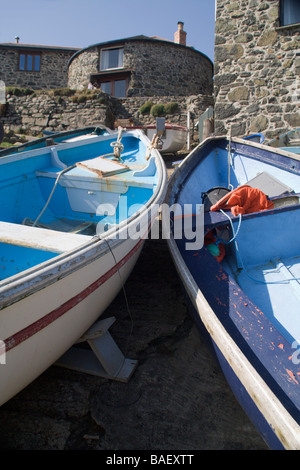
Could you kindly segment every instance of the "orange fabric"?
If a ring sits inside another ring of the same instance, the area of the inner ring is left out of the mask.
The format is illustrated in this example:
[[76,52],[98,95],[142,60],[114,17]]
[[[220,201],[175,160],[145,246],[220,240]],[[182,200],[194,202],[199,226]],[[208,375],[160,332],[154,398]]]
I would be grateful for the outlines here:
[[268,199],[266,195],[259,189],[245,185],[235,189],[224,196],[224,197],[209,209],[212,211],[217,211],[221,209],[225,210],[230,208],[233,215],[236,216],[240,214],[252,213],[255,212],[274,208],[274,203]]

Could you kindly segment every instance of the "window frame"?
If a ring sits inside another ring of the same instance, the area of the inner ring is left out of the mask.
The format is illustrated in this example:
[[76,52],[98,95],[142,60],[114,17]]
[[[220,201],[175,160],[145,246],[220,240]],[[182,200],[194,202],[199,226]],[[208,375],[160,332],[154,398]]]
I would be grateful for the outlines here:
[[[24,72],[39,73],[41,68],[41,53],[39,52],[23,51],[19,51],[18,62],[18,71],[20,72]],[[32,68],[30,69],[26,68],[28,67],[28,57],[31,56],[32,58]],[[38,57],[39,59],[38,66],[38,70],[36,70],[35,65],[35,58]],[[21,57],[24,56],[24,68],[21,68]]]
[[115,72],[111,70],[109,73],[103,72],[105,73],[97,73],[90,76],[90,83],[96,83],[97,87],[101,88],[101,83],[110,83],[110,93],[109,91],[110,96],[115,97],[115,81],[124,80],[125,82],[125,97],[117,97],[121,99],[127,97],[127,93],[131,77],[131,70],[125,70]]
[[124,76],[125,77],[117,76],[116,77],[112,77],[110,78],[106,77],[101,79],[99,83],[101,89],[101,84],[104,83],[109,83],[110,85],[110,91],[109,95],[113,97],[116,97],[116,96],[115,93],[115,82],[117,81],[121,81],[121,80],[125,81],[125,95],[121,97],[117,97],[117,98],[124,98],[127,96],[128,82],[128,77]]
[[[117,47],[105,48],[101,49],[100,51],[99,70],[105,72],[105,71],[118,70],[124,68],[124,47],[122,46],[115,46]],[[104,60],[103,55],[103,53],[113,51],[115,50],[121,50],[122,52],[122,64],[121,66],[113,67],[108,67],[104,68],[103,65]]]

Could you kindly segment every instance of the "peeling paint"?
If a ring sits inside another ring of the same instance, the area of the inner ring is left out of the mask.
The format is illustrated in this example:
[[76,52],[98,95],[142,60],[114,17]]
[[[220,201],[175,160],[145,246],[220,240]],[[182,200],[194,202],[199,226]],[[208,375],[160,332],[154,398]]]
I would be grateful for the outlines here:
[[289,376],[292,380],[292,381],[298,385],[299,385],[299,383],[296,379],[294,374],[293,373],[293,372],[288,369],[286,369],[287,372]]

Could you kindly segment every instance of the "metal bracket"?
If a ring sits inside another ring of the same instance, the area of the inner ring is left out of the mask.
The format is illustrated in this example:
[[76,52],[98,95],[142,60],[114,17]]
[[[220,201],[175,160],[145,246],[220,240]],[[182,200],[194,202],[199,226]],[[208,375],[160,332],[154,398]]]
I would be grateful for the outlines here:
[[111,317],[95,323],[76,343],[86,342],[91,347],[86,349],[73,346],[54,364],[59,366],[101,377],[123,382],[128,382],[137,366],[138,361],[125,358],[123,354],[108,331],[109,327],[114,323],[116,317]]

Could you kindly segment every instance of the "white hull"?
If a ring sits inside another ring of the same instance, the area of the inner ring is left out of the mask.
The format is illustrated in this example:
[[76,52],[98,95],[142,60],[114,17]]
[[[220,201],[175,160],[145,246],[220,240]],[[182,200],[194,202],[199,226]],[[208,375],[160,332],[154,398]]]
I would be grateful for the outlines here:
[[[61,356],[99,317],[118,293],[122,285],[120,281],[125,282],[138,258],[142,245],[141,240],[134,243],[130,240],[125,240],[118,249],[119,255],[114,253],[118,260],[118,270],[110,251],[81,268],[77,269],[65,277],[23,299],[1,311],[0,316],[1,331],[7,341],[7,349],[5,355],[5,364],[1,364],[0,375],[0,403],[2,404],[11,398],[30,383]],[[6,321],[8,314],[11,322]]]
[[[27,284],[26,280],[30,275],[25,276],[18,284],[24,293],[26,288],[26,297],[18,300],[0,311],[0,330],[6,346],[5,354],[1,356],[0,375],[0,404],[4,403],[29,384],[54,362],[77,341],[80,337],[101,315],[118,293],[131,272],[137,260],[143,244],[143,239],[134,240],[128,239],[117,243],[112,253],[107,249],[106,242],[97,241],[84,246],[66,261],[70,272],[61,278],[57,278],[61,263],[55,261],[53,266],[36,275],[32,275]],[[96,259],[98,249],[102,254]]]
[[[180,126],[166,124],[164,134],[161,138],[162,143],[162,147],[160,150],[161,153],[175,153],[181,150],[185,145],[187,141],[187,128]],[[138,128],[143,130],[151,142],[153,138],[153,136],[157,133],[156,129],[156,125],[155,127],[150,125],[145,127],[133,127],[134,129]]]

